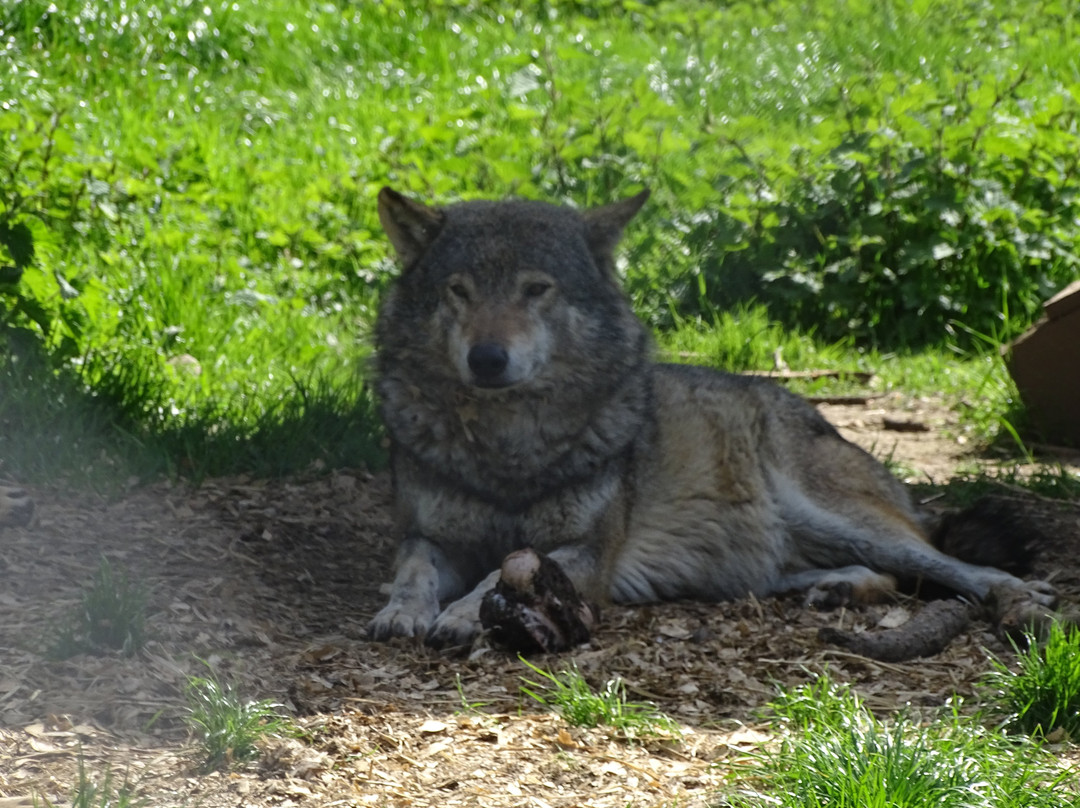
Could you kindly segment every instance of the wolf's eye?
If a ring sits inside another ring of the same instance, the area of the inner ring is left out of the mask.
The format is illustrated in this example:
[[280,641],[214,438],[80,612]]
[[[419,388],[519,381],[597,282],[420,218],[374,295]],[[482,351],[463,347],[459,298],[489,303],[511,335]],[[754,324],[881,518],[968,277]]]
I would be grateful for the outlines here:
[[456,297],[463,301],[469,301],[469,292],[465,285],[461,283],[451,283],[449,287],[450,292]]
[[537,281],[527,284],[524,288],[524,296],[528,298],[538,298],[542,296],[552,287],[551,283],[541,281]]

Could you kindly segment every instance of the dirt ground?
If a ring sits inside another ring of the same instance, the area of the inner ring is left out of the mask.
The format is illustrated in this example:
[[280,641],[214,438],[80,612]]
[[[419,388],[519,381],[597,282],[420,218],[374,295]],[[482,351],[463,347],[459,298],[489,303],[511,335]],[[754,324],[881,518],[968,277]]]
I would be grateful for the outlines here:
[[[801,683],[827,667],[835,679],[852,683],[873,709],[937,707],[955,694],[971,698],[991,654],[1008,655],[1002,643],[979,622],[937,657],[899,664],[875,662],[820,643],[816,632],[824,625],[859,630],[894,624],[921,607],[914,601],[858,611],[814,612],[794,598],[712,605],[691,603],[608,609],[592,642],[565,657],[535,660],[551,670],[573,661],[596,687],[620,675],[634,699],[653,701],[685,727],[682,739],[631,744],[602,730],[575,730],[520,692],[522,678],[536,678],[519,660],[479,644],[470,654],[446,655],[403,642],[381,645],[365,641],[364,625],[382,604],[392,556],[387,476],[356,471],[282,481],[215,479],[196,489],[163,482],[114,499],[36,489],[36,523],[0,532],[0,808],[34,805],[35,794],[63,805],[69,798],[80,753],[95,780],[109,767],[150,806],[550,806],[705,805],[714,800],[736,761],[769,739],[760,711],[780,683]],[[912,481],[943,483],[960,470],[994,462],[970,455],[955,413],[938,401],[893,395],[848,405],[822,404],[822,410],[849,437],[890,462]],[[208,666],[248,696],[275,700],[305,731],[302,738],[270,744],[259,762],[228,773],[200,773],[198,752],[183,722],[185,677],[206,674]],[[54,663],[42,656],[51,630],[75,608],[103,555],[144,583],[149,594],[148,643],[135,657],[82,655]],[[1051,537],[1035,558],[1036,574],[1053,580],[1067,599],[1080,603],[1080,503],[1058,504],[1027,495],[1033,516]]]

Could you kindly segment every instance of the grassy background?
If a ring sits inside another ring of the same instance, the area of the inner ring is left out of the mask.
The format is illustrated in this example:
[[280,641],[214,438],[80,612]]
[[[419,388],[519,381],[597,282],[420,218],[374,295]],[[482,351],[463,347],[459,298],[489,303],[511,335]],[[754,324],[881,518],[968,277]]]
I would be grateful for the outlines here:
[[436,201],[513,194],[591,206],[648,186],[655,194],[625,244],[627,287],[665,350],[693,352],[728,368],[770,367],[776,346],[791,367],[865,367],[880,372],[885,384],[951,392],[983,390],[976,419],[986,435],[1011,411],[1012,390],[995,355],[996,345],[1032,321],[1043,298],[1077,275],[1080,66],[1078,13],[1071,3],[943,2],[545,2],[523,10],[504,3],[442,3],[139,2],[0,0],[0,463],[0,476],[106,481],[157,474],[285,473],[317,464],[379,463],[380,437],[364,375],[372,316],[393,267],[375,215],[374,196],[383,183]]

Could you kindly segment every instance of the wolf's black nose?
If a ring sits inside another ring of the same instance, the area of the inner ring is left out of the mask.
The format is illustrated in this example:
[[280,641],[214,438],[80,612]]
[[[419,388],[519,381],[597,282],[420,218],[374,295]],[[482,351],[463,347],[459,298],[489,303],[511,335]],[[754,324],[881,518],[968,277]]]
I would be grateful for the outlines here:
[[485,342],[476,344],[470,349],[467,359],[469,367],[480,382],[496,380],[506,369],[509,362],[509,356],[505,348],[497,343]]

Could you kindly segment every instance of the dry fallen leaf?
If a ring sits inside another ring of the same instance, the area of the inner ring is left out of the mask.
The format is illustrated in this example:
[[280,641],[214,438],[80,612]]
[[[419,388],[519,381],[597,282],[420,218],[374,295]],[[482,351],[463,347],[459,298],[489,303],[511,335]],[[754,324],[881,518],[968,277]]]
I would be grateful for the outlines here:
[[910,620],[911,614],[908,610],[901,606],[892,606],[878,622],[878,627],[885,629],[893,629],[905,624]]
[[561,746],[565,748],[577,748],[578,744],[569,732],[564,728],[559,728],[556,738],[556,742]]
[[442,733],[450,729],[450,725],[437,720],[433,719],[426,721],[419,727],[418,731],[422,734],[428,735]]

